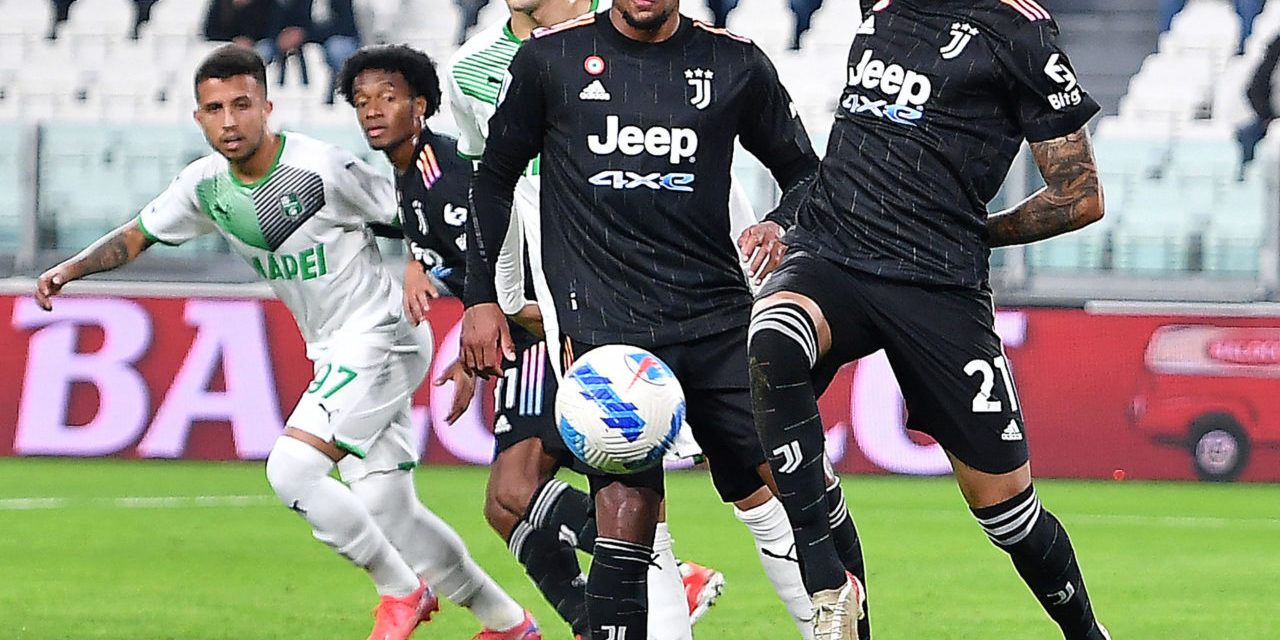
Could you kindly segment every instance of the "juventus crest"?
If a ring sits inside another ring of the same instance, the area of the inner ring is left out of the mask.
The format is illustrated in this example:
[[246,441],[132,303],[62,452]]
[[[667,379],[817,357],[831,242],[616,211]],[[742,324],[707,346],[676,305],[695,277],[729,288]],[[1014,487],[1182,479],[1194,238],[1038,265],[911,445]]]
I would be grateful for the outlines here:
[[698,68],[694,69],[686,69],[684,72],[687,84],[694,88],[694,92],[689,101],[695,108],[702,110],[709,106],[712,99],[712,81],[714,74],[713,70]]
[[952,24],[950,31],[951,39],[947,45],[941,48],[940,52],[943,59],[950,60],[959,56],[974,36],[978,35],[978,29],[969,24],[956,22]]

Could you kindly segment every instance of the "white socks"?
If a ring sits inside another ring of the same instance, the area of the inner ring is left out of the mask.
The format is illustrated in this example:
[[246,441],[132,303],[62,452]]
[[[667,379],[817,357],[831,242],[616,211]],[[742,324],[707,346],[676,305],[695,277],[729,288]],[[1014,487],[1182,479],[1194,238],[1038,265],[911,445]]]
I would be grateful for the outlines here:
[[785,605],[805,640],[813,640],[812,619],[812,605],[803,583],[797,558],[793,533],[783,505],[776,497],[771,497],[768,502],[745,511],[734,507],[734,514],[751,532],[766,576]]
[[648,640],[693,640],[687,597],[672,548],[673,542],[666,522],[659,522],[656,527],[653,549],[656,562],[650,565],[647,575],[648,615]]
[[499,631],[513,628],[523,622],[524,610],[483,571],[470,556],[465,544],[453,529],[418,500],[410,471],[398,470],[372,474],[351,482],[351,491],[365,506],[379,527],[415,572],[424,577],[434,591],[457,605],[469,608],[485,628]]
[[280,436],[267,459],[266,472],[269,483],[285,505],[299,513],[312,527],[314,536],[357,565],[368,571],[380,594],[401,597],[416,591],[420,585],[419,578],[401,558],[360,501],[341,483],[328,475],[334,464],[326,455],[308,444],[287,436]]

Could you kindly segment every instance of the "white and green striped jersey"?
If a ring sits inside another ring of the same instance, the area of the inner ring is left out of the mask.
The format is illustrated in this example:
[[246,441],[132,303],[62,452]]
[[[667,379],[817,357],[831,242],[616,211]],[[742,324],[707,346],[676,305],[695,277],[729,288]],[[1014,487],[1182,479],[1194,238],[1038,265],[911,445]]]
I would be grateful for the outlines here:
[[488,121],[495,111],[501,87],[508,67],[522,43],[510,30],[507,20],[483,30],[467,40],[450,60],[446,74],[445,91],[449,105],[459,129],[458,154],[466,158],[476,160],[482,155],[488,131]]
[[326,347],[331,339],[362,340],[377,344],[403,332],[400,287],[386,268],[367,223],[393,224],[397,218],[396,194],[391,181],[347,151],[296,133],[281,134],[281,150],[267,175],[252,184],[241,183],[230,171],[228,161],[216,152],[188,164],[167,189],[141,211],[137,222],[148,237],[164,244],[179,244],[206,233],[219,232],[267,283],[294,316],[309,350]]

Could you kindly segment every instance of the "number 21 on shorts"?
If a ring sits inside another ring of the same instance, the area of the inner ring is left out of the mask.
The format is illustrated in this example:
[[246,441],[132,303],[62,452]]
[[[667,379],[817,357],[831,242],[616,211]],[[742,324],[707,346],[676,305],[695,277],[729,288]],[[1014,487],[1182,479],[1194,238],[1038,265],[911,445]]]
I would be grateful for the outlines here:
[[307,388],[305,394],[321,393],[321,397],[325,399],[329,398],[356,378],[357,374],[355,371],[340,365],[335,368],[332,364],[327,363],[320,368],[315,378]]
[[977,413],[1001,413],[1005,410],[999,398],[992,398],[997,369],[1005,390],[1005,395],[1010,404],[1009,411],[1018,411],[1017,396],[1005,357],[1003,355],[995,357],[991,362],[981,359],[972,360],[966,364],[963,370],[966,375],[980,377],[979,389],[972,401],[972,412]]

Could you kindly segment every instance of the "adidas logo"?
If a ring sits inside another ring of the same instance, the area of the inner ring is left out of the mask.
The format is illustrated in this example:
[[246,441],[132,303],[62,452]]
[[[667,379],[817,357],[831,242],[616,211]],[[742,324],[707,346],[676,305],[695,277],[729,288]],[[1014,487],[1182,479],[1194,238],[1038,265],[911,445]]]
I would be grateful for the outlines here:
[[1007,427],[1003,431],[1000,438],[1005,441],[1019,441],[1023,440],[1023,435],[1015,420],[1011,420]]
[[587,101],[607,101],[611,100],[611,95],[605,88],[600,80],[594,80],[580,91],[579,96],[580,100]]

